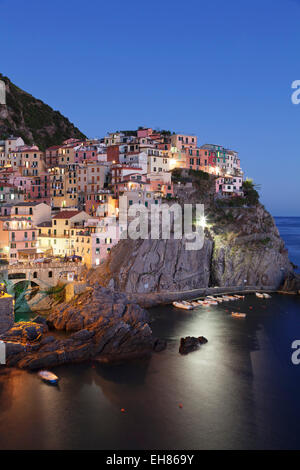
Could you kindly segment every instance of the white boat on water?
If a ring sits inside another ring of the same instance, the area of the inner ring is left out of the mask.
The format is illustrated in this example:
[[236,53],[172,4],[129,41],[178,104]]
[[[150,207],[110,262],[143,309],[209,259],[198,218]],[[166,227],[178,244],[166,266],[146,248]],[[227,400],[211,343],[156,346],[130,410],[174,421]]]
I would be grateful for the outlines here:
[[44,381],[51,384],[57,384],[59,379],[55,374],[51,372],[46,370],[41,370],[43,371],[38,372],[38,376]]
[[263,293],[256,292],[256,294],[255,292],[256,297],[261,298],[265,298]]
[[243,295],[234,295],[235,298],[239,300],[244,300],[245,296]]
[[218,303],[215,299],[213,300],[209,298],[206,298],[205,301],[206,302],[210,304],[211,305],[218,305]]
[[199,300],[197,301],[198,305],[205,307],[211,306],[210,305],[210,303],[205,300]]
[[263,294],[264,298],[269,299],[271,298],[271,295],[270,295],[266,293]]
[[237,318],[245,318],[246,316],[246,314],[244,313],[236,312],[232,312],[231,315],[232,317]]
[[193,306],[189,303],[185,301],[180,302],[174,301],[172,304],[174,307],[187,310],[192,310],[193,308]]

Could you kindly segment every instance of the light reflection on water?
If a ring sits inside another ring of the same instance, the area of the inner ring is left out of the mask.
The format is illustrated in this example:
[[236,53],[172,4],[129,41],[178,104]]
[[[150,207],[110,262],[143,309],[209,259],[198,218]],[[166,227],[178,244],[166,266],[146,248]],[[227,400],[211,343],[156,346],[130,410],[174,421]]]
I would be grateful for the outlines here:
[[[141,449],[246,448],[294,448],[298,446],[300,407],[298,403],[300,368],[291,364],[291,343],[299,334],[299,298],[275,296],[270,300],[258,300],[252,294],[246,301],[227,303],[207,309],[200,308],[190,312],[177,310],[172,307],[160,307],[151,311],[154,335],[168,339],[168,350],[153,355],[150,361],[127,365],[111,367],[88,364],[63,366],[54,370],[61,378],[59,389],[39,382],[36,374],[2,369],[0,377],[0,448],[66,448]],[[179,355],[178,350],[180,337],[205,335],[210,340],[197,351],[186,356]],[[230,318],[230,310],[246,311],[248,317],[244,320]],[[125,407],[125,414],[119,411]],[[183,404],[182,410],[177,406]]]

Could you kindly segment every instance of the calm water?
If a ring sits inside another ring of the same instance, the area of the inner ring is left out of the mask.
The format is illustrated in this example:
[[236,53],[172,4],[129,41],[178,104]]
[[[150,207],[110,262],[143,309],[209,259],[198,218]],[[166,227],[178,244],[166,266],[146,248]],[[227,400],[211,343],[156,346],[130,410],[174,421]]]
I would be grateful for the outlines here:
[[300,217],[275,217],[276,224],[285,243],[289,251],[291,261],[298,266],[296,270],[300,274]]
[[[23,449],[37,448],[100,449],[150,449],[239,448],[300,448],[300,367],[291,364],[291,344],[294,339],[300,339],[300,298],[275,295],[269,300],[260,300],[250,294],[246,300],[188,312],[176,310],[171,306],[151,310],[153,334],[168,339],[168,349],[152,356],[149,362],[115,367],[95,367],[91,364],[64,366],[54,370],[61,378],[59,389],[39,382],[36,374],[15,370],[0,369],[0,449],[12,448]],[[210,341],[198,351],[181,357],[178,352],[180,336],[203,335]],[[247,312],[247,318],[243,320],[230,318],[231,309]],[[290,257],[296,260],[297,248]],[[291,245],[299,246],[293,237]],[[125,407],[125,414],[119,411]],[[183,404],[182,410],[177,406]]]

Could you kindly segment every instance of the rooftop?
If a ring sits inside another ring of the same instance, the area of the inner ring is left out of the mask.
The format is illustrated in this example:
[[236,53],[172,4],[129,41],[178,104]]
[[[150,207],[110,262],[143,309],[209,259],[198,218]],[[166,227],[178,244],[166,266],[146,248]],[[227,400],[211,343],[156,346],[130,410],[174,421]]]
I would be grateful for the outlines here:
[[79,214],[84,211],[74,210],[65,210],[58,213],[51,218],[56,219],[69,219]]

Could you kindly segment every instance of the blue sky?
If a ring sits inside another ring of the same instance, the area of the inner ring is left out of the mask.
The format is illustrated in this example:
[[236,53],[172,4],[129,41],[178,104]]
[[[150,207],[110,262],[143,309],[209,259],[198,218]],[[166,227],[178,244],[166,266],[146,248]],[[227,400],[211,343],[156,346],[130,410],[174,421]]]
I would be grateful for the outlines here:
[[153,0],[149,3],[134,0],[80,1],[0,0],[0,71],[19,86],[63,113],[90,137],[103,136],[106,132],[119,129],[132,129],[141,125],[197,134],[200,143],[217,143],[239,151],[245,174],[261,185],[262,201],[273,215],[300,215],[300,165],[299,154],[300,122],[300,107],[291,103],[291,83],[300,78],[300,0],[212,0],[208,1],[196,0]]

